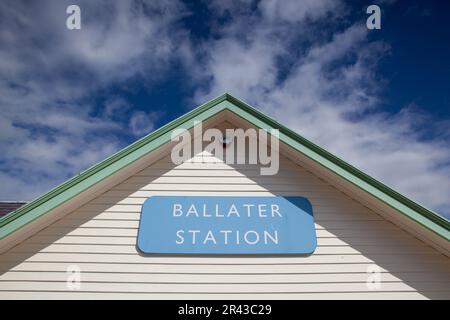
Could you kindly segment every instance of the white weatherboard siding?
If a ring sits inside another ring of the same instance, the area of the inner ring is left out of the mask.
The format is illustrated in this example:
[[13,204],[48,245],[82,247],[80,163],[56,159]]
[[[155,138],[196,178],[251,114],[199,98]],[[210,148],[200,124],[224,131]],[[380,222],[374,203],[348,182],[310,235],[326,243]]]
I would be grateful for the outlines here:
[[[258,165],[243,165],[229,166],[208,155],[195,157],[180,166],[174,166],[167,155],[156,162],[42,230],[0,256],[0,299],[28,298],[87,299],[91,298],[108,299],[146,298],[167,299],[194,298],[301,299],[360,299],[407,299],[450,298],[450,259],[354,200],[287,158],[282,157],[279,172],[276,176],[260,176]],[[243,196],[266,195],[300,195],[308,198],[313,205],[319,247],[312,255],[303,257],[156,257],[139,255],[135,246],[141,207],[145,199],[153,195],[230,195]],[[82,271],[80,291],[67,289],[67,268],[71,265],[78,265]],[[379,268],[381,283],[379,290],[370,290],[367,285],[368,267],[375,265]]]

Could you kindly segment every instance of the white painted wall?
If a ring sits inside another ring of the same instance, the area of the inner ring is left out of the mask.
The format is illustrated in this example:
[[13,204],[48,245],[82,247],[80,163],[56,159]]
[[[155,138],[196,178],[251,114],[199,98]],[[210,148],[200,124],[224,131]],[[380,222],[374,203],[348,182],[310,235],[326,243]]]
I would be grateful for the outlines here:
[[[364,298],[383,299],[398,298],[405,299],[450,298],[450,259],[433,249],[296,164],[283,157],[279,174],[275,176],[260,176],[258,165],[230,166],[213,162],[213,157],[205,158],[209,163],[205,164],[197,157],[175,168],[166,156],[134,175],[0,256],[0,299],[34,298],[83,299],[97,298],[101,299],[120,298],[192,299],[201,298],[292,299]],[[318,247],[312,256],[304,257],[269,258],[241,257],[226,258],[166,257],[144,257],[139,255],[135,246],[141,206],[147,197],[155,195],[267,195],[303,195],[312,202],[316,223]],[[81,272],[81,290],[67,289],[67,268],[72,265],[80,266]],[[381,272],[381,284],[379,290],[372,290],[367,287],[368,269],[375,265]]]

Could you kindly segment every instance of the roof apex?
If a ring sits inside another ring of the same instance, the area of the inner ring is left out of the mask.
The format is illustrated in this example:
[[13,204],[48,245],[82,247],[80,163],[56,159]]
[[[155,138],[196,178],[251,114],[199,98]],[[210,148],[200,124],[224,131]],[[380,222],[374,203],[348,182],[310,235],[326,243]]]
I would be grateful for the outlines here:
[[342,160],[266,115],[239,99],[226,92],[183,115],[133,143],[104,160],[85,170],[39,197],[0,219],[0,240],[4,238],[82,192],[88,189],[95,184],[125,167],[146,154],[155,150],[170,140],[172,130],[179,128],[192,128],[196,121],[203,121],[210,118],[226,109],[243,118],[258,127],[266,129],[278,129],[280,133],[280,140],[299,152],[346,180],[350,182],[419,224],[427,228],[446,240],[450,242],[450,221],[434,212],[420,205],[404,196]]

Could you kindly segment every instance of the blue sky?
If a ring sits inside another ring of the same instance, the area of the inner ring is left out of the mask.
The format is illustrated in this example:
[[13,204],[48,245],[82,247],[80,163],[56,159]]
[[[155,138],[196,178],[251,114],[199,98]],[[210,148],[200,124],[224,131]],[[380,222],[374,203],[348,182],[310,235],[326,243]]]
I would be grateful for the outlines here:
[[[227,1],[53,1],[1,1],[0,6],[0,149],[0,200],[30,200],[137,139],[213,97],[228,92],[246,101],[359,168],[426,206],[448,217],[450,212],[450,55],[449,1],[383,1],[295,0]],[[67,30],[65,8],[70,4],[77,4],[81,7],[82,30]],[[382,11],[382,30],[368,30],[365,25],[367,15],[365,11],[370,4],[378,4]]]

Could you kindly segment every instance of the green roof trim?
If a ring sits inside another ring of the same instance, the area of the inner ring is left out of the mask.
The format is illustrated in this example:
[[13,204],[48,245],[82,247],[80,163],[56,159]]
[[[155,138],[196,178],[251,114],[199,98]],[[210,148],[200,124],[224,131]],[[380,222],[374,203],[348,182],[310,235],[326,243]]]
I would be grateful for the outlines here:
[[365,191],[420,224],[429,229],[448,241],[450,241],[450,221],[444,217],[430,210],[415,202],[344,161],[286,127],[240,100],[231,96],[227,99],[229,102],[228,109],[238,115],[260,128],[268,130],[273,127],[280,130],[280,140],[309,158]]
[[64,203],[147,154],[157,149],[171,140],[171,133],[174,129],[181,128],[191,129],[196,121],[204,121],[224,110],[228,110],[248,121],[257,127],[268,130],[273,129],[279,129],[281,141],[339,176],[355,185],[446,240],[450,242],[450,221],[404,196],[316,145],[247,104],[228,94],[224,94],[200,106],[167,124],[72,178],[49,191],[40,197],[19,208],[0,219],[0,239],[4,238],[53,209]]

